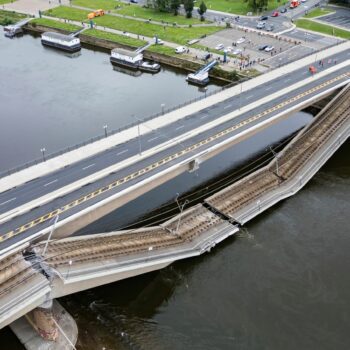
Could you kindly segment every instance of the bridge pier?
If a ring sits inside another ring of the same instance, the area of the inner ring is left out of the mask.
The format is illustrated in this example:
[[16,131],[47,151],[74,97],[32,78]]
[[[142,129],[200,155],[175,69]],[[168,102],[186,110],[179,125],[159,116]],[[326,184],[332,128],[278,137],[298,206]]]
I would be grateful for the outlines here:
[[10,327],[27,350],[35,350],[39,349],[44,350],[64,350],[73,349],[77,340],[78,330],[76,323],[69,313],[55,300],[48,300],[22,317],[11,324]]

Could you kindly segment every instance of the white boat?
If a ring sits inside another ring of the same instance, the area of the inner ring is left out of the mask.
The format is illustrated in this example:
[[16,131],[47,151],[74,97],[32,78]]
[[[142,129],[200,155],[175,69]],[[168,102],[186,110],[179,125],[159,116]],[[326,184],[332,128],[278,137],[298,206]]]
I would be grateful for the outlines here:
[[80,51],[81,47],[80,39],[75,37],[71,35],[67,35],[59,33],[53,32],[44,32],[41,36],[41,40],[42,44],[48,46],[58,48],[65,51],[72,52]]

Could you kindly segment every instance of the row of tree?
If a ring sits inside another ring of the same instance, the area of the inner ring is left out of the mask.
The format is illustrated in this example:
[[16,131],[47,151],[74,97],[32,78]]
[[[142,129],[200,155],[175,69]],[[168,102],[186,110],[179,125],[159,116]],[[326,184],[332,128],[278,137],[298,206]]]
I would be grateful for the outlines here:
[[[248,7],[255,12],[255,11],[260,10],[267,9],[268,5],[268,0],[243,0],[248,3]],[[280,2],[280,0],[277,1]]]
[[[194,0],[147,0],[147,6],[161,12],[170,12],[174,14],[175,15],[177,15],[180,7],[181,3],[183,3],[187,18],[191,18],[192,16],[192,12],[194,8]],[[202,21],[204,20],[204,15],[207,9],[207,8],[204,2],[202,1],[198,9],[198,12],[200,16]]]

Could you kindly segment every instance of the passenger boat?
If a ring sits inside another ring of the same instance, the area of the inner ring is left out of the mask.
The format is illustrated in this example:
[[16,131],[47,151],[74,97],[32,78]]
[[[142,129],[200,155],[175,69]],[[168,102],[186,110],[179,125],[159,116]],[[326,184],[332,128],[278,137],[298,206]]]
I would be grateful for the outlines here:
[[159,72],[161,67],[160,64],[156,63],[152,63],[144,61],[144,63],[143,61],[139,67],[140,70],[146,72],[155,73]]
[[124,49],[120,48],[116,48],[111,51],[111,55],[110,59],[111,63],[122,67],[126,67],[132,69],[137,70],[142,63],[143,58],[143,54],[135,51],[131,51]]
[[196,85],[200,85],[204,86],[204,85],[208,84],[209,80],[209,76],[208,72],[205,72],[201,73],[194,73],[188,74],[187,78],[186,79],[188,82]]
[[60,49],[69,52],[76,52],[80,50],[81,50],[81,46],[80,39],[75,37],[76,36],[61,34],[62,33],[50,32],[44,32],[41,36],[41,41],[43,45],[52,47]]
[[15,37],[18,34],[22,34],[23,32],[22,28],[20,26],[14,25],[9,25],[4,27],[5,36],[11,38]]

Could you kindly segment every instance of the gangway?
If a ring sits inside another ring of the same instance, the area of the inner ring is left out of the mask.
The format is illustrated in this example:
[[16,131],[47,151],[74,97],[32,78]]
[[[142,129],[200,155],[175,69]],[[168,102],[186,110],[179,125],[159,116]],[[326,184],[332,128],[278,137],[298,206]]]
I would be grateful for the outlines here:
[[188,82],[201,85],[206,85],[209,81],[209,71],[218,63],[217,60],[213,60],[200,69],[194,73],[189,74],[186,79]]
[[146,50],[146,49],[152,45],[152,43],[147,43],[147,44],[135,50],[135,53],[139,54],[140,53],[141,53]]
[[88,28],[83,28],[75,32],[70,34],[69,36],[74,37],[75,37],[80,34]]

